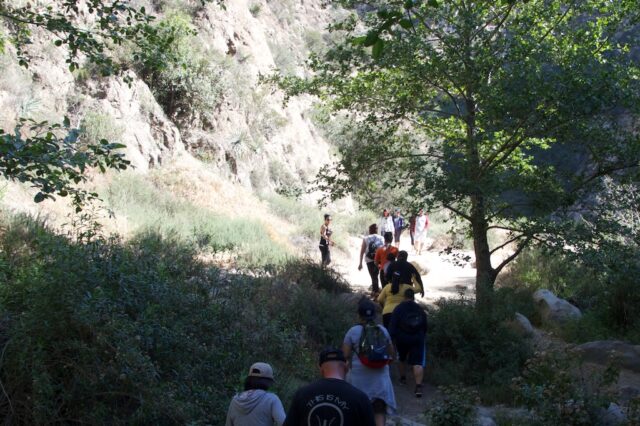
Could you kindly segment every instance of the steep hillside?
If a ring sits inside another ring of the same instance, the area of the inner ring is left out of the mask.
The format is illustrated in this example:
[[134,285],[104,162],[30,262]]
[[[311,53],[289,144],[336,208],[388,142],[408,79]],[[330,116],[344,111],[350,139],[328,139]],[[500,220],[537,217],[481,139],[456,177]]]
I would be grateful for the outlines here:
[[[330,160],[330,147],[319,134],[311,120],[313,109],[310,99],[295,99],[284,106],[280,95],[259,84],[259,75],[279,70],[286,73],[301,73],[300,64],[310,49],[322,49],[328,39],[322,32],[334,11],[323,9],[320,1],[256,1],[234,0],[222,8],[214,3],[203,6],[197,0],[151,1],[138,2],[157,14],[157,26],[177,34],[170,53],[156,52],[152,46],[141,54],[128,46],[116,46],[114,56],[128,70],[124,76],[132,78],[130,85],[121,77],[100,77],[92,66],[86,65],[71,73],[66,67],[64,51],[54,46],[46,33],[35,31],[28,51],[32,59],[28,69],[19,66],[10,44],[0,59],[0,84],[1,128],[11,129],[19,116],[58,122],[66,115],[81,130],[83,142],[88,143],[104,138],[126,144],[126,154],[136,170],[143,173],[166,164],[182,167],[195,163],[183,159],[192,156],[204,163],[199,168],[218,176],[220,180],[257,192],[289,189],[314,176],[320,166]],[[5,203],[20,209],[22,198],[15,186],[8,186]],[[226,209],[242,211],[247,198],[245,193],[242,200],[224,196]],[[143,64],[139,55],[146,56],[153,65]],[[239,209],[228,207],[237,200]],[[226,191],[226,185],[219,185],[220,190]]]

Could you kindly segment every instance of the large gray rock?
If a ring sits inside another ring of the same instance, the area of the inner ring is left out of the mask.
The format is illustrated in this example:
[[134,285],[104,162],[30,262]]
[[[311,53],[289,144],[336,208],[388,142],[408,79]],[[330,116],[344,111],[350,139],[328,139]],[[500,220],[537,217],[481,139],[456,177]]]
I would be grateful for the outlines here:
[[519,332],[526,337],[532,336],[534,333],[534,328],[528,318],[520,313],[516,312],[514,319],[514,325]]
[[496,426],[496,423],[493,417],[493,411],[486,407],[477,407],[476,418],[474,422],[474,426]]
[[575,349],[582,357],[586,361],[601,365],[606,365],[612,362],[620,368],[629,370],[640,374],[640,345],[632,345],[621,341],[611,340],[599,341],[590,342],[577,346]]
[[600,412],[598,424],[604,426],[616,426],[620,425],[625,424],[627,420],[626,415],[623,409],[618,404],[612,403],[605,409],[603,408]]
[[575,306],[563,299],[556,297],[551,291],[544,289],[540,289],[533,294],[533,298],[539,312],[544,322],[551,324],[561,325],[570,320],[580,318],[582,315],[581,311]]

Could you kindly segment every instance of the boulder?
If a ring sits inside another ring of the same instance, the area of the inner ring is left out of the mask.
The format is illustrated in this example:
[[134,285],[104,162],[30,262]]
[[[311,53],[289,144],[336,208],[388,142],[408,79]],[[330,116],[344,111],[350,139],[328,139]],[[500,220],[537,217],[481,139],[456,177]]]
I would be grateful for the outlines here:
[[517,332],[526,337],[532,336],[534,333],[534,328],[528,318],[521,314],[516,311],[514,319],[513,325]]
[[496,423],[493,417],[493,411],[486,407],[482,407],[478,406],[476,410],[476,417],[474,425],[479,426],[496,426]]
[[563,324],[570,320],[580,318],[582,315],[581,311],[575,306],[563,299],[556,297],[551,291],[544,289],[539,289],[533,295],[533,299],[542,318],[546,323],[559,325]]
[[610,362],[622,369],[629,370],[636,373],[640,373],[640,345],[632,345],[621,341],[609,340],[599,341],[590,342],[577,346],[575,349],[582,357],[584,361],[602,365],[606,365]]
[[611,403],[606,409],[602,408],[599,414],[599,419],[598,424],[604,426],[615,426],[625,424],[627,420],[626,415],[623,409],[617,404]]

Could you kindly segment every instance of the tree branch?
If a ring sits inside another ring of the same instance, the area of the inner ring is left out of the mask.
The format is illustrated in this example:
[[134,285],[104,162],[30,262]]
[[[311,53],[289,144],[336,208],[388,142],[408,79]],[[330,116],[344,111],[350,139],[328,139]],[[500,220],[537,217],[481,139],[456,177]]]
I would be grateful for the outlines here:
[[526,234],[522,234],[510,239],[504,243],[499,246],[496,247],[490,251],[490,254],[492,254],[496,252],[514,242],[526,236],[524,235]]
[[466,220],[470,222],[472,221],[472,217],[467,214],[456,208],[448,204],[443,204],[443,207],[449,210],[462,217]]
[[494,272],[496,276],[498,275],[503,268],[517,257],[524,249],[528,244],[531,239],[531,237],[527,237],[523,242],[518,245],[518,247],[514,253],[508,257],[494,269]]

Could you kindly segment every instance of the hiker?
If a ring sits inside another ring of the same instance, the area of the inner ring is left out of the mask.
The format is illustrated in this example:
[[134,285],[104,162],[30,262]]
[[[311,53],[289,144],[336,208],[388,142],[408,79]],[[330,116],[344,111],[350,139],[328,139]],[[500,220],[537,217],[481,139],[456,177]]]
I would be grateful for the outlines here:
[[386,277],[384,271],[388,261],[388,255],[393,253],[393,260],[397,256],[398,250],[395,246],[392,245],[393,240],[393,236],[391,232],[386,232],[384,236],[384,245],[376,250],[374,258],[374,262],[377,266],[379,270],[380,282],[382,288],[384,288],[387,283]]
[[424,310],[415,301],[415,294],[413,289],[409,288],[404,291],[404,301],[397,306],[394,310],[391,318],[389,330],[399,355],[399,362],[398,366],[400,375],[400,383],[406,384],[405,362],[412,367],[415,380],[415,388],[414,392],[416,397],[422,397],[422,385],[424,370],[426,363],[426,346],[425,346],[427,327],[427,316]]
[[[416,275],[419,279],[420,275],[414,266],[407,262],[407,252],[403,250],[398,255],[398,259],[391,265],[387,271],[387,280],[392,284],[382,288],[377,300],[382,306],[382,323],[388,330],[391,322],[391,315],[396,307],[404,301],[404,292],[409,289],[413,290],[412,278]],[[402,260],[407,266],[401,265],[399,268],[396,264]],[[422,279],[419,280],[420,286],[422,286]],[[424,291],[421,293],[424,295]]]
[[[424,286],[419,271],[413,264],[408,262],[408,253],[403,250],[398,253],[396,262],[389,266],[386,276],[386,279],[393,284],[396,280],[399,284],[406,284],[414,288],[424,297]],[[401,299],[398,303],[402,301]]]
[[322,378],[297,390],[294,396],[284,424],[286,426],[321,426],[325,425],[344,426],[375,426],[374,416],[370,402],[366,394],[344,380],[348,370],[345,355],[340,349],[328,349],[321,352],[319,359],[319,365]]
[[332,219],[331,215],[325,213],[324,218],[324,222],[321,226],[320,231],[320,238],[319,247],[321,254],[321,262],[322,266],[328,266],[331,262],[330,246],[334,245],[334,242],[330,239],[333,232],[330,228],[330,226]]
[[386,261],[383,266],[383,268],[381,271],[381,280],[384,279],[383,289],[388,283],[387,279],[386,281],[386,276],[388,269],[391,264],[395,263],[397,254],[394,252],[388,252],[387,255]]
[[385,208],[383,211],[382,216],[380,219],[379,230],[381,236],[382,236],[387,232],[392,232],[392,234],[394,230],[394,226],[393,219],[390,214],[389,210]]
[[377,294],[379,291],[379,287],[378,280],[379,270],[376,266],[374,261],[376,252],[378,248],[384,245],[384,241],[380,235],[378,235],[378,228],[376,224],[371,224],[369,227],[369,235],[363,238],[359,259],[360,259],[359,263],[358,270],[362,270],[363,257],[365,259],[367,268],[371,278],[371,287],[372,293]]
[[347,330],[343,344],[343,352],[350,365],[350,371],[348,381],[367,395],[373,408],[376,426],[384,426],[387,413],[392,414],[396,411],[395,397],[389,373],[389,364],[396,355],[388,331],[382,326],[375,323],[376,307],[370,299],[362,299],[359,304],[358,311],[360,323]]
[[409,222],[409,228],[411,241],[411,245],[414,249],[415,251],[415,245],[414,236],[415,232],[416,216],[414,215],[412,215]]
[[421,254],[426,238],[429,221],[427,216],[422,209],[420,209],[416,218],[415,225],[415,231],[414,236],[415,244],[415,248],[417,255]]
[[405,227],[405,222],[404,218],[401,214],[399,209],[395,209],[393,220],[394,228],[394,245],[399,248],[401,235]]
[[262,362],[256,362],[250,367],[249,372],[244,384],[244,390],[242,393],[235,395],[230,404],[227,415],[225,426],[281,426],[285,419],[285,414],[283,406],[278,396],[267,391],[274,381],[273,370],[269,364]]

